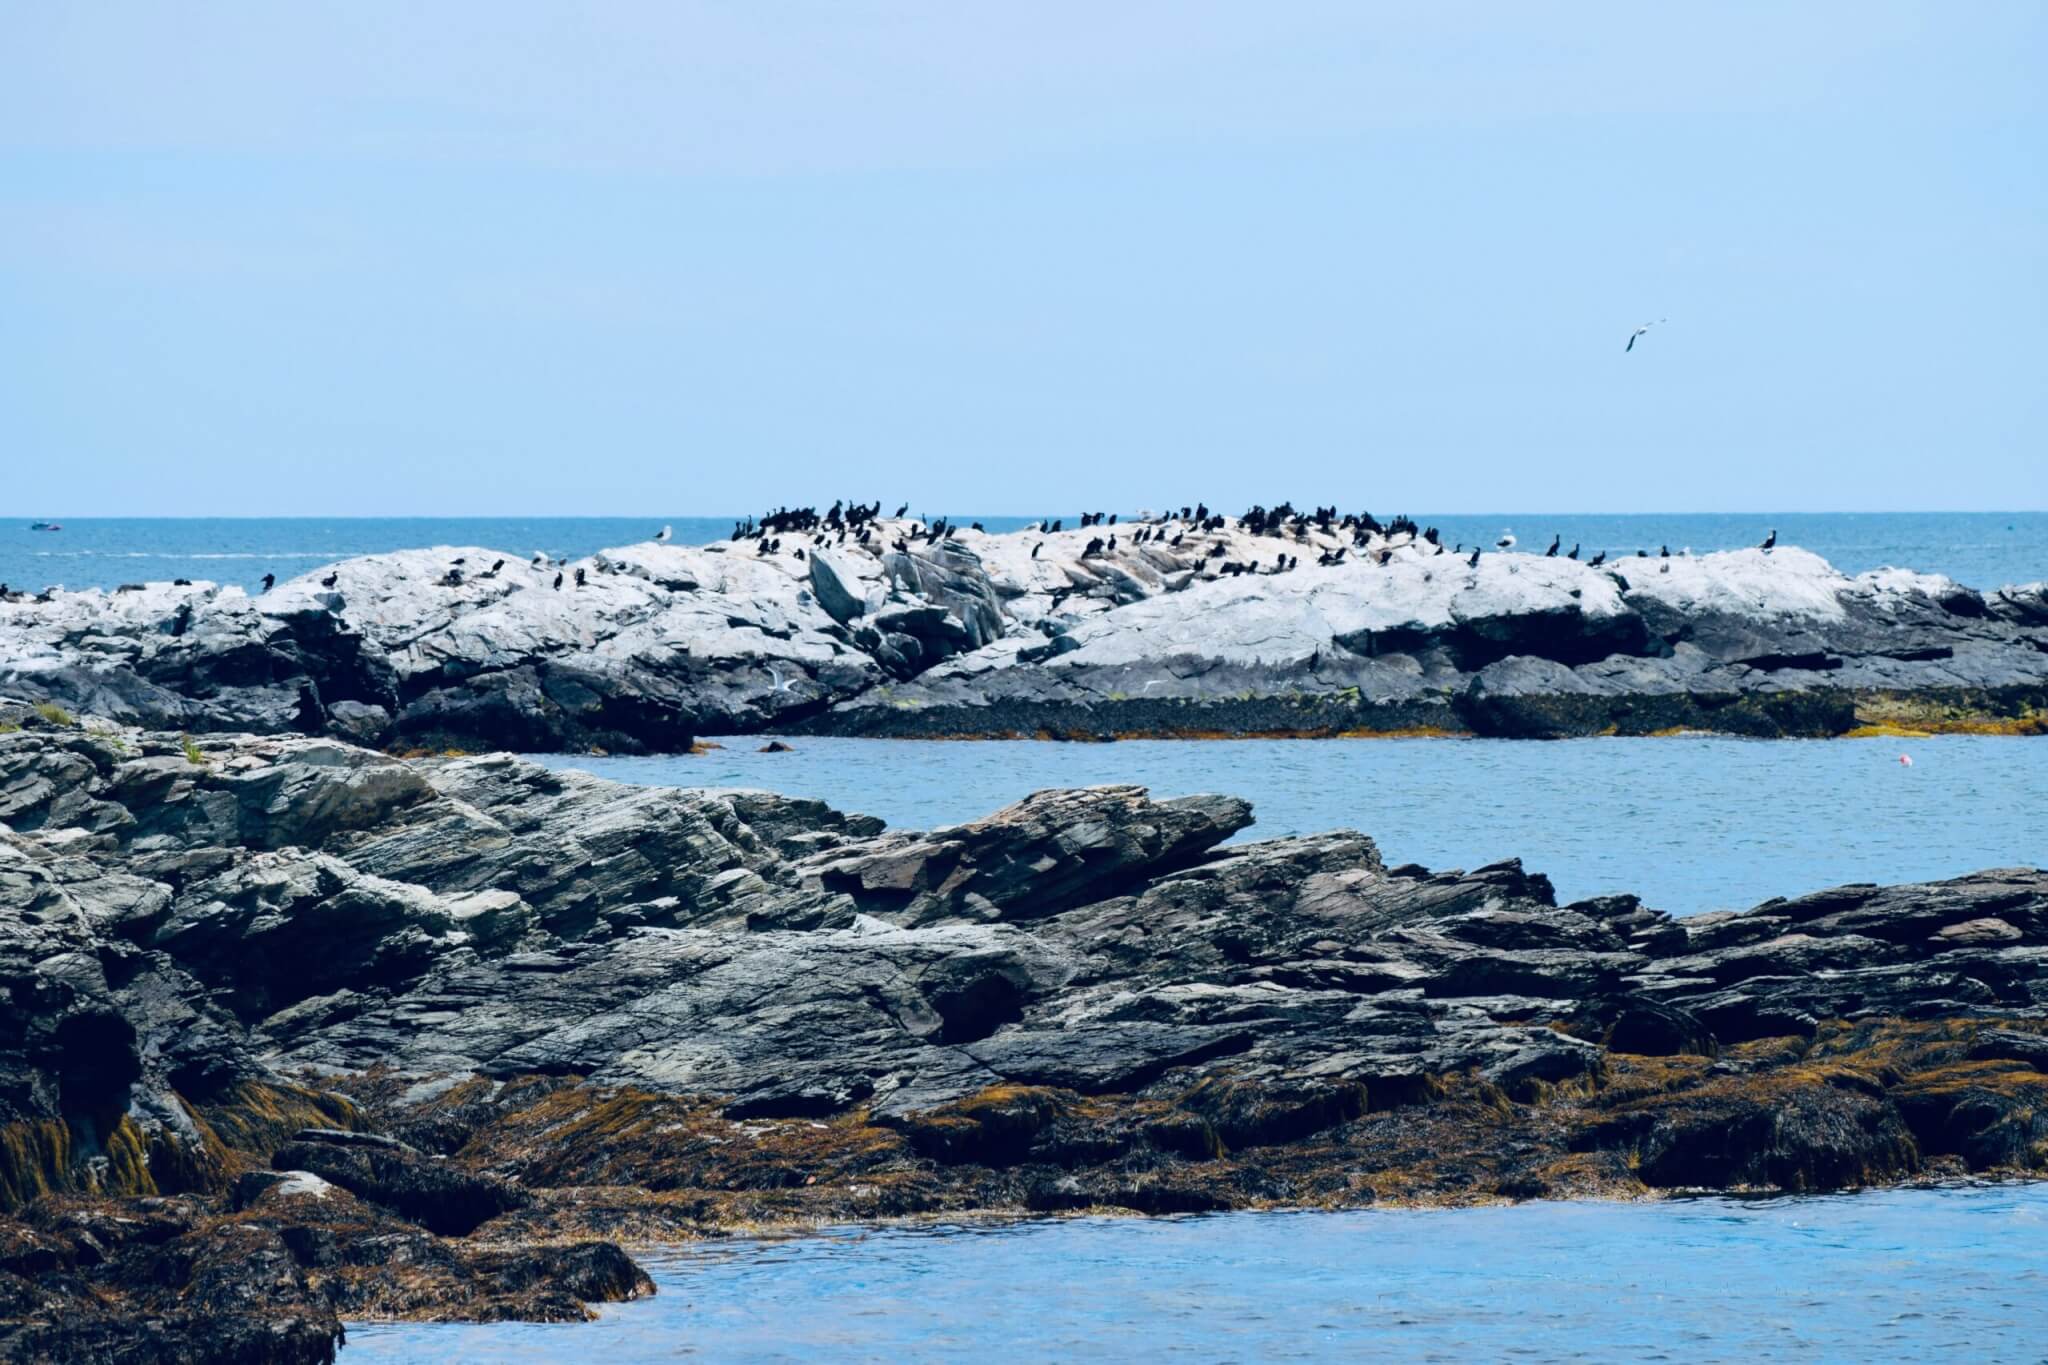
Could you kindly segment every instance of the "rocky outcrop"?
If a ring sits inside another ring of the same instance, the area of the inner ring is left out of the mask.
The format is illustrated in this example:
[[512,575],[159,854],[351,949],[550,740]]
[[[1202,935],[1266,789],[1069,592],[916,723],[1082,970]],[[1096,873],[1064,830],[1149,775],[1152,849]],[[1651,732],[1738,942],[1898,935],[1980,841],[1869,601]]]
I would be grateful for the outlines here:
[[[646,1292],[612,1241],[682,1236],[743,1221],[1111,1205],[1144,1211],[1751,1187],[1818,1189],[1965,1172],[2032,1173],[2048,1167],[2048,870],[2011,868],[1919,886],[1848,886],[1743,912],[1674,918],[1623,895],[1559,905],[1546,879],[1512,862],[1462,872],[1387,866],[1363,833],[1227,843],[1252,813],[1228,796],[1156,801],[1130,786],[1041,793],[977,822],[915,834],[768,793],[631,788],[502,756],[409,761],[310,737],[181,740],[68,728],[0,734],[0,1209],[0,1338],[57,1355],[126,1320],[198,1314],[177,1331],[204,1340],[259,1282],[280,1360],[338,1314],[579,1316],[581,1300]],[[65,1230],[116,1198],[163,1230],[126,1252]],[[206,1279],[223,1236],[255,1280]]]
[[685,750],[696,735],[773,730],[904,736],[1287,734],[1425,731],[1535,737],[1694,728],[1758,735],[1830,735],[1871,724],[2034,733],[2048,724],[2048,586],[1979,593],[1941,577],[1887,569],[1848,578],[1796,547],[1592,563],[1527,554],[1454,555],[1418,538],[1308,523],[1261,531],[1222,519],[1003,536],[881,520],[858,535],[818,531],[692,547],[642,544],[567,563],[537,563],[481,547],[448,547],[354,558],[255,595],[202,582],[0,598],[0,695],[158,729],[326,734],[390,749]]

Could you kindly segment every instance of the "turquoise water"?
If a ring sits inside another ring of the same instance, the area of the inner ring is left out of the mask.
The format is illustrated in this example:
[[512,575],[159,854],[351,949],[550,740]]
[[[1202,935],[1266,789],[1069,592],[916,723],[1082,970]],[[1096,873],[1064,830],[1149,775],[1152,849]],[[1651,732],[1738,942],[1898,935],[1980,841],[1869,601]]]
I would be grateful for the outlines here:
[[1117,782],[1144,784],[1158,797],[1222,791],[1251,799],[1258,822],[1242,839],[1352,827],[1374,836],[1388,862],[1471,868],[1516,855],[1553,879],[1561,899],[1627,890],[1672,913],[1747,907],[1764,899],[1850,882],[1924,880],[1996,866],[2048,864],[2048,739],[1949,737],[1920,740],[1763,741],[1716,737],[1607,738],[1538,743],[1512,740],[1358,740],[1126,741],[1108,744],[990,741],[950,743],[794,737],[790,753],[762,754],[760,738],[725,737],[707,754],[643,758],[554,756],[543,761],[647,785],[762,787],[878,816],[898,828],[926,828],[974,819],[1041,788]]
[[1160,1359],[1245,1362],[1296,1359],[1515,1361],[2041,1361],[2048,1341],[2048,1185],[1743,1201],[1713,1199],[1642,1204],[1544,1203],[1465,1210],[1242,1214],[1159,1220],[1076,1219],[978,1227],[837,1230],[805,1239],[714,1244],[654,1261],[657,1297],[606,1309],[596,1324],[352,1327],[345,1365],[461,1359],[479,1365],[585,1359],[620,1365],[668,1361]]
[[[18,588],[116,586],[123,582],[185,578],[255,585],[267,571],[286,579],[345,556],[440,544],[478,544],[511,552],[576,556],[645,539],[669,522],[683,543],[705,543],[729,535],[735,516],[691,517],[663,512],[625,518],[268,518],[122,519],[65,517],[60,509],[28,509],[0,519],[0,580]],[[1836,514],[1772,513],[1605,516],[1536,514],[1420,515],[1421,521],[1438,526],[1446,543],[1492,543],[1511,528],[1525,548],[1542,548],[1554,533],[1592,553],[1631,554],[1638,548],[1707,551],[1757,544],[1770,529],[1852,573],[1887,565],[1944,573],[1972,586],[1993,587],[2048,578],[2048,512]],[[994,516],[913,506],[913,512],[952,516],[961,525],[979,519],[991,530],[1015,529],[1038,516]],[[31,532],[27,526],[36,519],[58,519],[61,532]]]

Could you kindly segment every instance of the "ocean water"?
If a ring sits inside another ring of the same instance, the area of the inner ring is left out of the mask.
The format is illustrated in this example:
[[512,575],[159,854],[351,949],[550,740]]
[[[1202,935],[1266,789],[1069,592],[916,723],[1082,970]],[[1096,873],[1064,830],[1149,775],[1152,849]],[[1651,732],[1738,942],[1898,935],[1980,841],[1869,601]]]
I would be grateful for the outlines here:
[[[730,535],[735,516],[702,517],[660,513],[621,518],[72,518],[30,508],[0,520],[0,582],[37,590],[53,584],[81,588],[184,577],[254,587],[267,571],[284,580],[346,556],[442,544],[474,544],[526,555],[577,556],[646,539],[667,522],[683,543],[705,543]],[[1943,573],[1972,586],[1987,588],[2048,578],[2048,512],[1975,513],[1554,515],[1550,514],[1421,515],[1417,519],[1438,526],[1446,544],[1491,544],[1511,530],[1523,549],[1541,550],[1557,534],[1567,550],[1577,542],[1589,557],[1603,548],[1616,556],[1667,546],[1700,552],[1754,545],[1775,528],[1782,542],[1805,546],[1851,574],[1886,565]],[[982,516],[939,508],[912,508],[1000,531],[1028,525],[1039,516]],[[28,530],[37,518],[61,521],[59,533]],[[1076,521],[1072,511],[1044,514]]]
[[1239,1214],[1155,1220],[1085,1218],[984,1226],[830,1230],[812,1238],[708,1244],[654,1260],[655,1298],[606,1308],[592,1325],[351,1326],[344,1365],[453,1360],[485,1365],[572,1360],[638,1365],[683,1358],[723,1361],[1152,1359],[1249,1362],[1298,1359],[1464,1361],[2040,1361],[2048,1347],[2048,1184],[1746,1201],[1710,1199],[1653,1203],[1541,1203],[1465,1210]]
[[1945,737],[1916,740],[1760,740],[1689,736],[1545,741],[1471,739],[1141,741],[1089,744],[1012,741],[933,742],[799,737],[785,740],[794,752],[765,754],[759,737],[724,737],[706,754],[652,757],[550,756],[542,761],[645,785],[760,787],[880,817],[896,828],[927,828],[970,820],[1047,787],[1136,782],[1161,797],[1220,791],[1251,799],[1257,822],[1240,840],[1354,827],[1375,837],[1387,862],[1470,868],[1513,856],[1551,877],[1562,900],[1627,890],[1672,913],[1745,908],[1762,900],[1850,882],[1925,880],[1999,866],[2048,864],[2048,739]]

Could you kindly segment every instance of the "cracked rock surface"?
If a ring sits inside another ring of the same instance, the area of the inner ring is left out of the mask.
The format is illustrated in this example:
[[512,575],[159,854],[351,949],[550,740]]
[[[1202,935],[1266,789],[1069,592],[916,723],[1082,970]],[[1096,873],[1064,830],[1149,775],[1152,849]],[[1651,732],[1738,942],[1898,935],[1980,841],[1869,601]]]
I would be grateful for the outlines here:
[[500,755],[406,761],[326,738],[238,736],[188,746],[173,735],[39,727],[0,736],[0,1350],[103,1354],[146,1330],[209,1359],[325,1359],[338,1315],[570,1317],[648,1286],[617,1245],[768,1221],[1113,1205],[1142,1211],[1730,1188],[1808,1189],[2048,1167],[2048,870],[2000,868],[1932,884],[1840,887],[1739,912],[1674,918],[1625,895],[1558,905],[1547,880],[1512,861],[1467,871],[1388,866],[1356,831],[1226,845],[1253,812],[1229,795],[1156,801],[1134,786],[1047,791],[959,827],[917,832],[760,791],[640,789]]

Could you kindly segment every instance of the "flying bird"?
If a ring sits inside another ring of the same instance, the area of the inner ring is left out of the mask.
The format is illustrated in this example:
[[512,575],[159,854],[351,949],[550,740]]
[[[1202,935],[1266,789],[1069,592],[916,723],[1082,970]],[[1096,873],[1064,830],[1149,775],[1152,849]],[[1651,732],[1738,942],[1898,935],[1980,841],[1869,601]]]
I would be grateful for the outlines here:
[[1635,342],[1653,326],[1668,321],[1661,317],[1653,322],[1646,322],[1632,331],[1625,347],[1625,353],[1632,351]]

